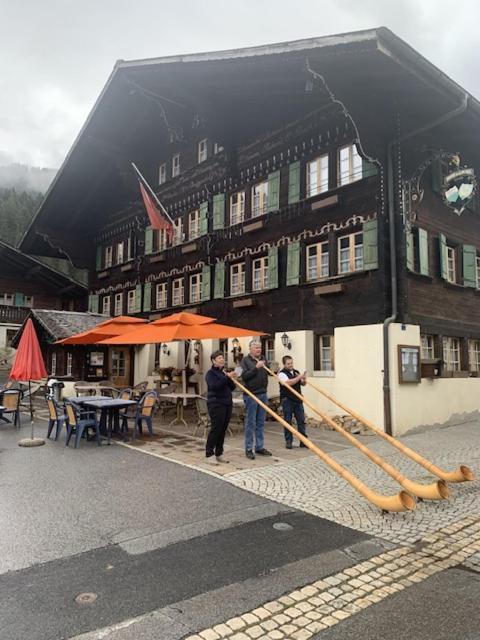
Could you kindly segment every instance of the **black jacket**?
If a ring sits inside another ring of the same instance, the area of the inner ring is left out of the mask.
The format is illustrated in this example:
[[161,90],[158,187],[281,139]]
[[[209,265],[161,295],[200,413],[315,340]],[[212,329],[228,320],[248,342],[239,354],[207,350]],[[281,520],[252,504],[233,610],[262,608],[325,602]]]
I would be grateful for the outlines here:
[[219,404],[228,405],[232,404],[232,392],[235,388],[235,383],[220,368],[213,366],[208,370],[205,377],[206,379],[208,389],[207,402],[209,404]]
[[[247,389],[256,395],[262,393],[266,393],[268,384],[268,372],[263,368],[256,368],[257,360],[248,355],[242,359],[240,364],[242,371],[242,381]],[[268,364],[263,356],[258,359],[265,360],[266,367]]]
[[[280,395],[281,399],[287,398],[292,401],[298,403],[303,402],[290,391],[288,386],[280,383]],[[300,375],[299,371],[294,369],[290,371],[285,368],[278,372],[285,374],[290,380]],[[290,388],[296,389],[294,390],[301,395],[302,394],[301,387],[301,382],[299,381],[293,385],[290,385]]]

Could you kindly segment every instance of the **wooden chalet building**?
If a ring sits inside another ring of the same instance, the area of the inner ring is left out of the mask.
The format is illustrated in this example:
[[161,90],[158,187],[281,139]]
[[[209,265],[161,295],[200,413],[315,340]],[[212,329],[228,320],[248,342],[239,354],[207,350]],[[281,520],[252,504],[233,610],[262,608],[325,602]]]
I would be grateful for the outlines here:
[[[417,425],[448,421],[453,415],[478,411],[480,392],[480,220],[475,178],[480,169],[480,103],[386,28],[236,50],[127,62],[119,60],[22,242],[22,250],[55,256],[59,246],[77,266],[90,268],[90,311],[113,315],[136,314],[151,318],[189,308],[227,323],[266,330],[266,356],[279,362],[283,354],[293,354],[298,369],[306,369],[330,392],[389,431],[400,432]],[[175,222],[175,237],[171,246],[164,234],[150,229],[131,162],[138,166]],[[153,348],[137,349],[136,382],[153,372]],[[208,364],[209,344],[197,358],[200,368]],[[167,364],[178,356],[174,345],[168,345]],[[238,345],[221,344],[228,354],[238,355]],[[334,410],[315,395],[321,406]]]

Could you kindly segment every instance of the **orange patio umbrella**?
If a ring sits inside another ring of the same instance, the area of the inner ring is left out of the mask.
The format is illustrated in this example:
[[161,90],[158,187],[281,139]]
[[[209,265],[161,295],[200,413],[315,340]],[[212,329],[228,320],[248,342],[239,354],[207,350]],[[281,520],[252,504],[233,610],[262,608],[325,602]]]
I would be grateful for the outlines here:
[[147,323],[147,320],[128,316],[119,316],[109,319],[97,325],[90,330],[78,333],[58,341],[54,344],[64,344],[68,345],[75,344],[95,344],[108,337],[112,337],[124,334],[136,329],[139,325]]

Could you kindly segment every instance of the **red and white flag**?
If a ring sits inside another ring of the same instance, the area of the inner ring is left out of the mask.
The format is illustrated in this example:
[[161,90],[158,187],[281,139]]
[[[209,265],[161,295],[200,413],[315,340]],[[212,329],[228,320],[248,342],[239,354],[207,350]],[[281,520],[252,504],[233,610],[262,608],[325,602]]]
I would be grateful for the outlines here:
[[150,223],[152,228],[158,230],[165,230],[170,243],[172,241],[174,230],[173,225],[165,211],[161,210],[150,194],[148,192],[140,180],[139,182],[141,193]]

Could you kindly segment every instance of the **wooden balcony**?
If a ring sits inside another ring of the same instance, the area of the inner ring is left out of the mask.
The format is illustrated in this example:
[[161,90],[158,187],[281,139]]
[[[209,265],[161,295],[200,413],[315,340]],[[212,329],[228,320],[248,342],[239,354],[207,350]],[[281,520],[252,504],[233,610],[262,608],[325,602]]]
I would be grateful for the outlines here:
[[0,324],[8,323],[13,324],[22,324],[30,312],[30,308],[10,305],[0,305]]

